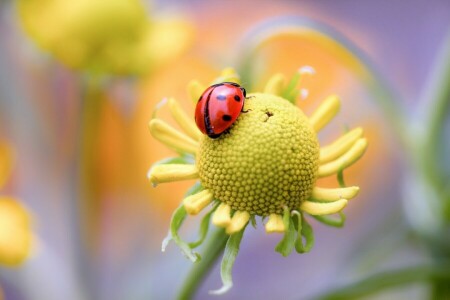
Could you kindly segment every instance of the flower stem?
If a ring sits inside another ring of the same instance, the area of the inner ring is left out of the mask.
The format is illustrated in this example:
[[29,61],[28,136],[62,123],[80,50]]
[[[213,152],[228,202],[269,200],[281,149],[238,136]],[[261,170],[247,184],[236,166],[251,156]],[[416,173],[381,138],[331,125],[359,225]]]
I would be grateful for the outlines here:
[[[101,111],[106,100],[104,94],[103,88],[99,78],[93,77],[88,77],[85,83],[85,93],[83,101],[83,105],[80,144],[80,160],[79,164],[80,168],[80,193],[81,217],[84,222],[82,225],[85,240],[83,244],[94,247],[95,231],[97,227],[92,224],[98,217],[99,206],[98,169],[97,163],[98,155],[97,149],[100,132],[100,119]],[[92,251],[92,248],[87,250]]]
[[[442,169],[444,165],[439,158],[442,157],[443,142],[445,138],[443,135],[446,119],[450,116],[450,86],[449,82],[450,78],[450,34],[449,34],[441,51],[441,54],[435,63],[435,69],[430,79],[430,88],[428,89],[423,102],[427,104],[428,114],[427,126],[424,138],[424,147],[422,156],[417,159],[422,163],[422,167],[426,176],[428,177],[430,184],[434,185],[443,202],[450,195],[446,194],[445,187],[448,174]],[[446,207],[445,211],[447,220],[450,220],[450,207]]]
[[207,244],[203,248],[203,253],[202,258],[199,262],[194,264],[182,286],[178,294],[177,299],[184,300],[192,299],[205,277],[208,273],[213,267],[215,263],[224,249],[229,236],[225,233],[224,229],[216,229],[210,237]]
[[96,164],[96,150],[99,133],[99,116],[102,106],[105,101],[99,79],[91,76],[87,78],[83,78],[83,87],[81,119],[80,130],[78,138],[78,146],[79,156],[76,162],[78,180],[77,185],[77,201],[73,201],[74,218],[73,223],[73,228],[77,243],[77,251],[78,271],[83,285],[86,289],[88,295],[95,298],[95,288],[92,282],[92,260],[94,247],[95,233],[97,227],[93,223],[97,216],[99,207],[98,192],[96,181],[97,175]]
[[[401,269],[383,272],[373,275],[362,280],[320,296],[315,299],[324,300],[351,299],[358,299],[364,296],[374,294],[393,287],[420,282],[425,282],[441,280],[444,283],[442,287],[447,291],[450,289],[445,285],[450,278],[450,262],[445,263],[408,267]],[[435,299],[443,299],[441,298],[432,298]]]

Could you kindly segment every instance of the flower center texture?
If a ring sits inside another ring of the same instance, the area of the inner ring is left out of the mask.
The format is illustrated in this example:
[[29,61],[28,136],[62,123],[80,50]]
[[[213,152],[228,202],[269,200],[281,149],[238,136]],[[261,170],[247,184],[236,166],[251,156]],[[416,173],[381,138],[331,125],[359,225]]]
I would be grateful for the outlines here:
[[246,101],[243,111],[228,133],[222,134],[218,139],[212,139],[206,136],[202,137],[197,155],[197,165],[201,182],[204,188],[212,191],[214,198],[230,205],[232,209],[242,211],[261,216],[267,216],[273,213],[282,214],[283,209],[286,205],[290,210],[297,209],[303,201],[309,198],[317,178],[319,154],[319,145],[316,134],[310,124],[308,119],[300,109],[281,97],[268,94],[256,94],[250,94]]

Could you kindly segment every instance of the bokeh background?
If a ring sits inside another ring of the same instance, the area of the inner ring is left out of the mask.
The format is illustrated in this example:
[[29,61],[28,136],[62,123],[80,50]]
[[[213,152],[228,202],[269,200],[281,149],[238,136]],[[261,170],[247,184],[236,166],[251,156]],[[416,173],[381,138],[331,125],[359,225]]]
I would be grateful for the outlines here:
[[[192,182],[154,188],[146,181],[146,172],[153,162],[175,154],[150,137],[147,126],[156,104],[165,97],[176,97],[192,115],[193,108],[185,87],[192,78],[207,84],[225,67],[239,68],[255,32],[282,23],[287,19],[312,20],[333,28],[362,50],[379,75],[394,91],[395,99],[404,109],[412,136],[427,126],[424,114],[434,102],[425,95],[436,79],[432,75],[450,31],[450,3],[446,1],[359,1],[355,0],[335,1],[108,1],[20,0],[0,2],[0,139],[15,149],[15,167],[1,194],[14,195],[26,206],[33,219],[32,229],[36,242],[29,258],[17,267],[0,267],[0,289],[7,300],[44,299],[173,299],[191,265],[174,244],[161,253],[161,242],[167,232],[171,214]],[[336,93],[342,97],[342,112],[319,137],[323,144],[336,138],[346,127],[364,126],[370,145],[366,155],[345,173],[347,184],[361,186],[361,193],[345,210],[348,219],[343,229],[330,228],[312,220],[317,244],[310,253],[283,258],[273,250],[280,237],[265,234],[262,226],[247,231],[234,270],[234,288],[219,299],[309,299],[359,280],[376,272],[434,261],[438,251],[429,251],[430,240],[423,237],[433,229],[430,219],[415,223],[423,210],[411,211],[411,196],[426,203],[432,195],[417,191],[417,171],[412,163],[414,155],[392,128],[388,117],[353,65],[342,58],[334,47],[305,38],[291,38],[279,35],[252,53],[255,65],[252,75],[252,90],[260,89],[272,73],[282,72],[290,76],[301,66],[312,66],[317,74],[303,78],[301,86],[310,92],[298,105],[308,114],[329,94]],[[376,293],[370,299],[425,299],[430,297],[430,285],[420,282]],[[449,121],[441,137],[440,156],[434,157],[447,175],[439,180],[449,182],[450,159],[442,154],[450,148]],[[216,265],[198,292],[195,299],[210,299],[209,290],[220,287],[220,270]],[[195,237],[199,218],[189,218],[182,231],[185,237]],[[337,186],[336,178],[329,178],[326,184]]]

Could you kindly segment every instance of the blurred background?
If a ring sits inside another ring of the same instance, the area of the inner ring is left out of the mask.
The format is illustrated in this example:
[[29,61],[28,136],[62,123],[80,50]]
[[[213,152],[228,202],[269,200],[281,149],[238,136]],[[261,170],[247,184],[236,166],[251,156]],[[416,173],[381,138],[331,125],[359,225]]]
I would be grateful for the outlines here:
[[[260,91],[271,74],[281,72],[291,77],[301,66],[312,66],[317,73],[302,80],[302,87],[310,92],[298,105],[309,115],[328,94],[339,94],[342,100],[342,112],[319,137],[324,144],[336,138],[347,127],[363,126],[370,144],[365,156],[345,173],[347,185],[359,185],[362,193],[346,208],[347,222],[343,229],[328,227],[312,220],[317,243],[310,253],[283,258],[273,250],[280,237],[266,234],[261,226],[246,231],[233,273],[234,288],[219,299],[311,299],[340,287],[354,284],[374,273],[448,260],[450,245],[450,160],[446,154],[450,149],[449,92],[448,43],[450,31],[450,3],[446,1],[356,1],[245,1],[32,0],[0,1],[0,140],[14,150],[14,166],[0,194],[16,197],[30,215],[33,245],[24,262],[12,266],[0,265],[0,299],[14,300],[41,299],[173,299],[191,265],[174,244],[161,253],[161,242],[167,232],[171,214],[193,181],[152,188],[145,175],[152,163],[175,154],[161,145],[149,135],[147,125],[156,104],[166,97],[176,97],[190,114],[194,111],[185,86],[194,78],[208,85],[226,66],[245,72],[251,91]],[[365,54],[361,61],[377,71],[377,77],[389,88],[389,94],[378,93],[352,62],[346,59],[339,47],[307,36],[270,35],[272,29],[293,19],[314,29],[329,28],[331,38],[344,38]],[[369,299],[424,299],[450,296],[441,286],[427,279],[371,294]],[[220,270],[216,265],[198,292],[195,299],[210,299],[209,290],[220,287]],[[182,231],[185,237],[195,236],[200,218],[189,218]],[[252,71],[244,68],[248,52],[252,58]],[[255,47],[260,35],[266,35],[267,41]],[[327,185],[338,186],[336,178],[328,178]],[[386,106],[381,99],[393,100],[393,106]],[[450,286],[448,274],[442,286]]]

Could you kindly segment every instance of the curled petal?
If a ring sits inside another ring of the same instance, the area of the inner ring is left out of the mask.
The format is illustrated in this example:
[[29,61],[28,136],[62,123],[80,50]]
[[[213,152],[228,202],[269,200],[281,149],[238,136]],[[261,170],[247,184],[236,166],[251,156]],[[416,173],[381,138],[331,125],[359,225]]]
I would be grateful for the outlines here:
[[188,93],[193,103],[197,103],[197,102],[202,94],[206,89],[206,87],[196,80],[191,80],[193,81],[189,82],[188,87],[187,86]]
[[264,92],[265,93],[281,96],[284,90],[286,83],[286,79],[284,75],[280,73],[277,73],[270,78],[265,87]]
[[341,199],[345,199],[349,200],[355,197],[359,192],[359,187],[353,186],[352,187],[338,188],[326,188],[314,187],[311,196],[312,199],[321,201],[325,201],[327,202],[339,200]]
[[350,166],[358,160],[364,153],[366,149],[368,144],[366,138],[360,138],[355,143],[346,153],[337,159],[323,165],[319,166],[318,173],[318,177],[324,177],[335,174],[340,171]]
[[169,147],[177,151],[185,153],[195,154],[198,148],[198,143],[194,140],[186,135],[178,131],[163,121],[158,119],[152,119],[149,123],[149,128],[152,135],[155,138]]
[[212,219],[212,223],[217,226],[220,227],[226,227],[230,224],[231,220],[231,207],[225,203],[221,203],[215,212]]
[[336,95],[332,95],[327,97],[324,101],[313,114],[309,119],[315,131],[318,132],[330,122],[340,110],[340,98]]
[[352,130],[348,132],[328,146],[321,147],[320,152],[320,164],[326,163],[335,159],[342,155],[351,148],[356,141],[363,135],[363,129],[360,127]]
[[238,73],[232,68],[226,68],[222,70],[221,75],[217,78],[215,79],[213,83],[230,82],[234,82],[240,84],[240,77]]
[[250,218],[250,214],[248,212],[244,211],[236,211],[232,218],[231,217],[230,223],[226,228],[226,233],[230,235],[235,233],[238,232],[245,227],[248,222]]
[[188,214],[192,215],[196,215],[212,201],[213,195],[209,190],[204,190],[196,194],[186,197],[183,201],[184,206]]
[[286,230],[283,220],[283,218],[281,215],[275,214],[270,214],[269,217],[269,219],[265,226],[266,232],[269,233],[284,233]]
[[348,201],[345,199],[341,199],[333,202],[320,203],[320,202],[305,201],[300,205],[300,209],[311,215],[324,215],[336,213],[340,211],[347,205]]
[[171,97],[168,101],[168,103],[169,109],[173,117],[183,131],[191,138],[197,141],[201,138],[201,133],[195,124],[192,118],[187,115],[176,100],[172,98]]
[[160,165],[157,165],[151,168],[147,176],[151,183],[155,185],[162,183],[177,181],[193,179],[197,179],[199,177],[198,170],[195,165],[181,164],[164,164]]

